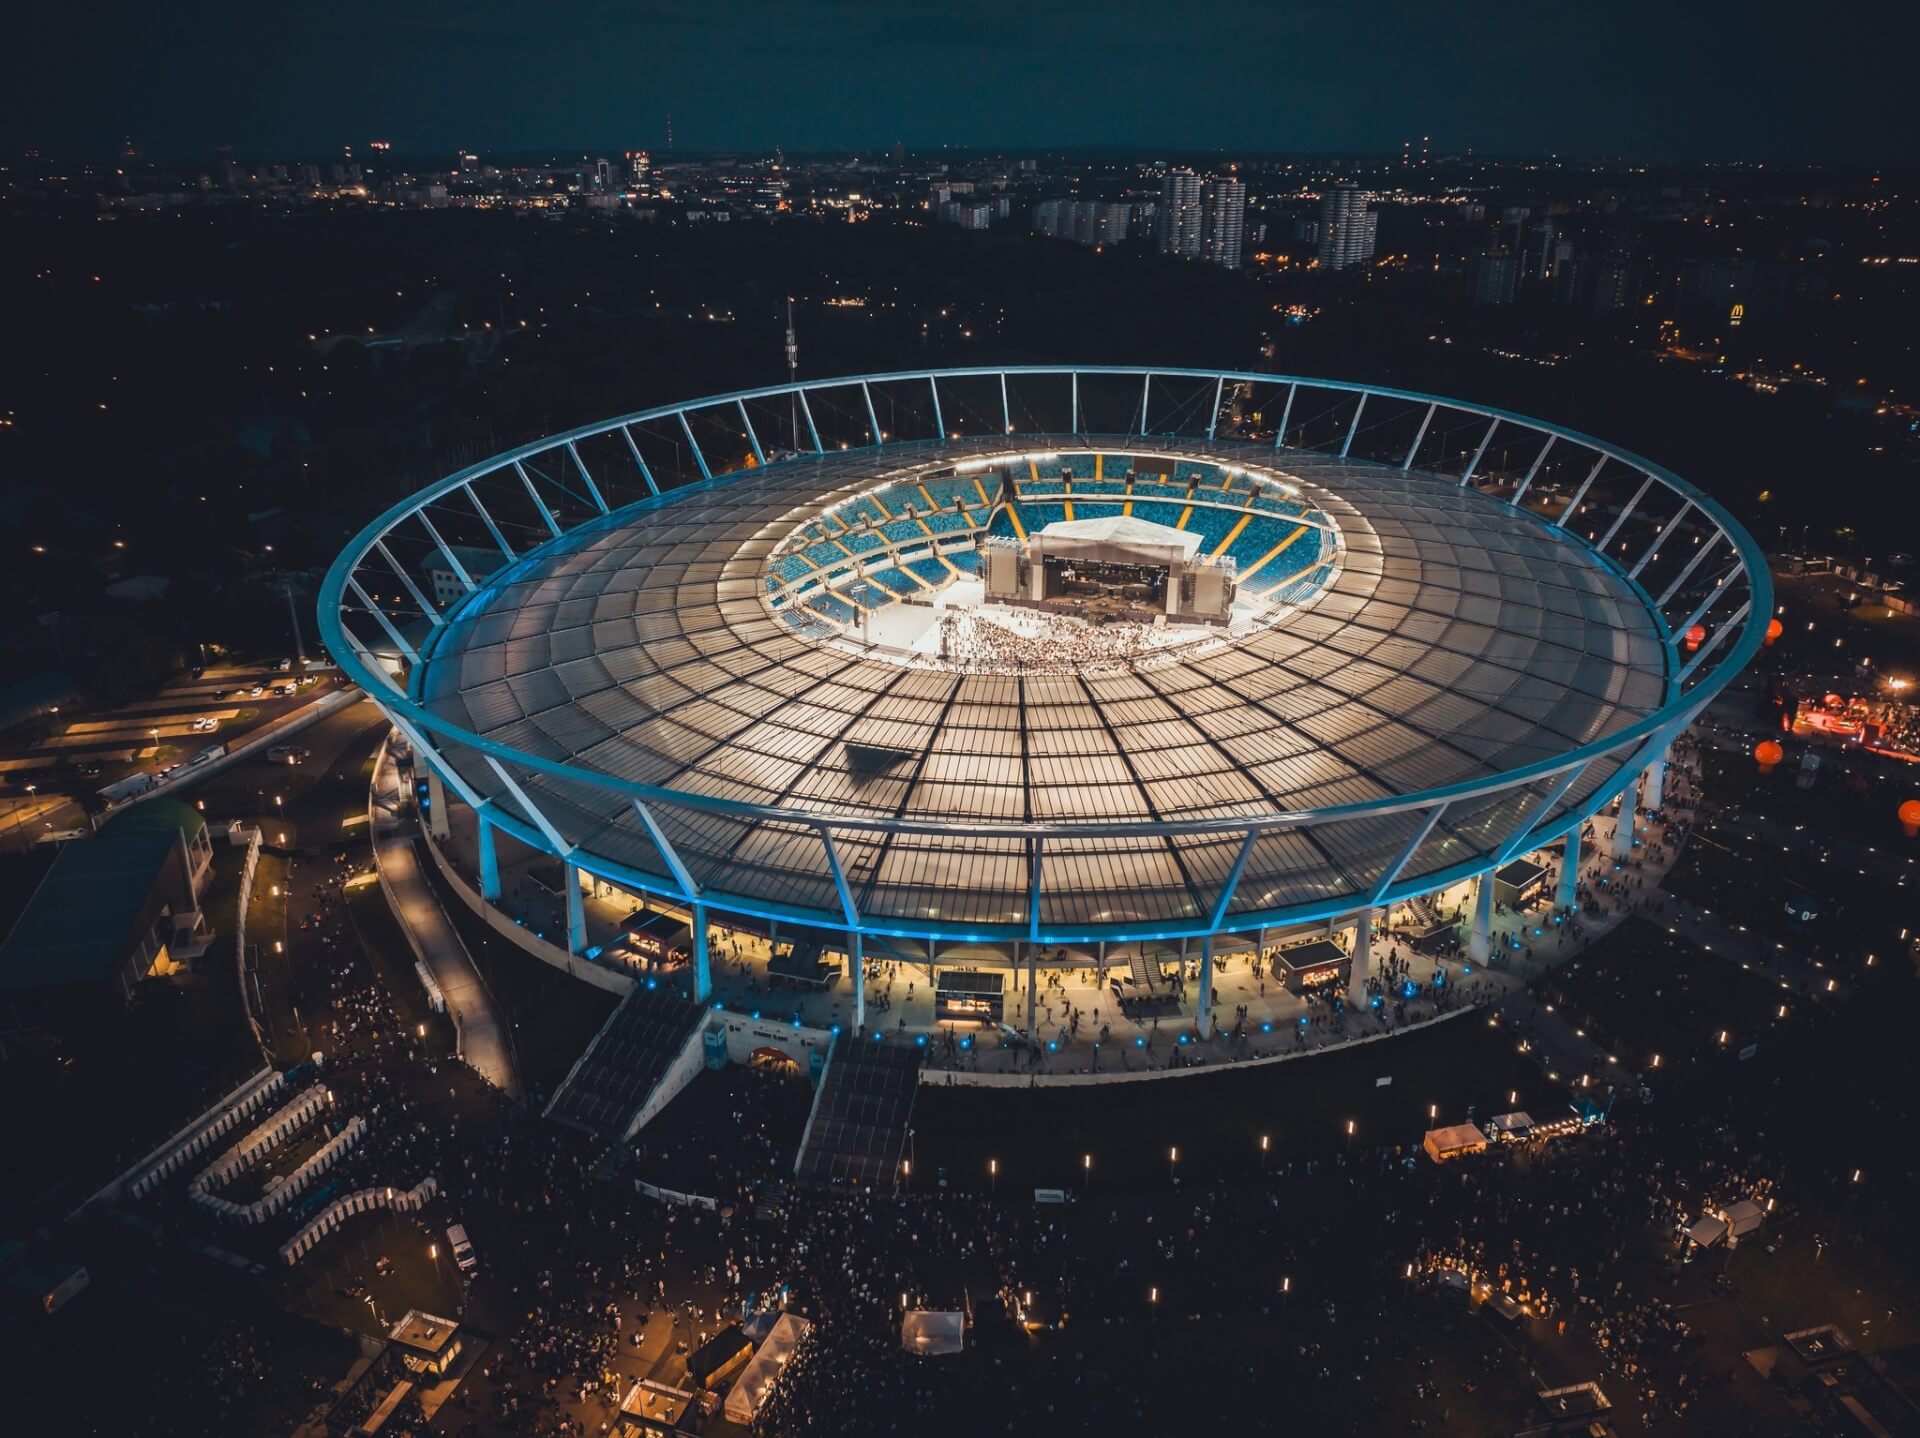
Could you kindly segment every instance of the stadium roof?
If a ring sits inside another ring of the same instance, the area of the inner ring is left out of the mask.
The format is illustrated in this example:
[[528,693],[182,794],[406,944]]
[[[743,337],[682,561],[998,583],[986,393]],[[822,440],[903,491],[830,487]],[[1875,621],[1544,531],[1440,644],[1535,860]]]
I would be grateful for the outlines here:
[[[1295,813],[1470,785],[1567,752],[1647,718],[1666,701],[1668,649],[1646,601],[1619,572],[1541,518],[1398,466],[1245,444],[1151,438],[1134,447],[1272,470],[1303,487],[1340,533],[1343,559],[1321,590],[1281,622],[1203,654],[1121,672],[1016,677],[960,673],[857,654],[798,635],[763,602],[763,571],[796,522],[908,472],[1007,449],[1005,440],[808,455],[680,490],[572,531],[505,570],[440,628],[414,691],[438,717],[522,753],[669,790],[811,813],[968,824],[1107,823]],[[1439,870],[1487,843],[1544,799],[1542,818],[1572,808],[1619,772],[1623,750],[1549,796],[1547,783],[1454,807],[1422,838],[1413,811],[1258,837],[1233,909],[1264,910],[1366,888],[1411,839],[1410,876]],[[861,912],[984,923],[1018,921],[1028,900],[1025,839],[839,833],[840,857]],[[1238,836],[1199,842],[1154,836],[1047,841],[1048,923],[1183,921],[1205,911],[1235,857]],[[816,835],[788,824],[654,805],[652,816],[701,886],[830,913],[843,906]],[[517,781],[571,844],[643,873],[667,872],[645,823],[619,793],[541,773]],[[516,816],[522,806],[477,754],[454,747],[447,755],[473,787]],[[1085,451],[1085,440],[1023,436],[1024,444]]]

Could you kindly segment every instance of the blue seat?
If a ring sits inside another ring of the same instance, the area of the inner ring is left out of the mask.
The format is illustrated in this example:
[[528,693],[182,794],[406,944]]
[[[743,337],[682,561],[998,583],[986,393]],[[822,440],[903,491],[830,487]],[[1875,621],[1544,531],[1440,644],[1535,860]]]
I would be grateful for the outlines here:
[[926,539],[926,533],[917,519],[897,519],[881,525],[879,531],[881,535],[897,544]]
[[899,595],[916,594],[922,592],[912,577],[896,567],[869,572],[867,577]]
[[830,594],[822,594],[811,596],[805,605],[819,614],[840,624],[848,624],[858,619],[858,611],[854,606]]
[[953,579],[953,573],[938,558],[924,558],[911,561],[905,566],[928,584],[937,588]]
[[944,510],[926,516],[926,526],[936,534],[963,533],[973,527],[969,516],[964,512]]
[[848,562],[848,552],[836,543],[828,542],[810,546],[805,552],[807,557],[818,567],[824,569]]
[[840,542],[847,549],[856,554],[863,554],[884,550],[884,544],[878,536],[871,533],[865,534],[850,534],[843,537]]
[[1132,516],[1146,521],[1171,527],[1176,526],[1182,509],[1185,505],[1158,501],[1134,499],[1131,511]]

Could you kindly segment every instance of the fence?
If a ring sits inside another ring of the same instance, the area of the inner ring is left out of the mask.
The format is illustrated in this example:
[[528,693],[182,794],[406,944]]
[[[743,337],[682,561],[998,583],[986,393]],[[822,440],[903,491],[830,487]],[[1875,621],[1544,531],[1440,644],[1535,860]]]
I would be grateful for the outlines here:
[[399,1212],[415,1212],[424,1208],[437,1192],[437,1180],[430,1174],[411,1190],[397,1190],[391,1186],[359,1190],[336,1199],[277,1250],[282,1262],[290,1267],[353,1214],[384,1208]]
[[364,1118],[356,1115],[318,1151],[311,1156],[281,1183],[250,1204],[242,1206],[212,1194],[197,1191],[192,1195],[194,1203],[207,1213],[226,1222],[255,1225],[280,1212],[321,1175],[342,1161],[364,1137],[367,1126]]
[[274,1072],[260,1077],[242,1095],[167,1149],[138,1173],[127,1186],[135,1198],[142,1198],[195,1157],[260,1109],[285,1087],[286,1075]]
[[260,1163],[276,1144],[302,1130],[333,1101],[331,1092],[317,1082],[270,1115],[258,1126],[213,1161],[191,1180],[190,1194],[197,1200]]
[[263,838],[261,830],[256,827],[245,832],[247,836],[235,919],[236,969],[243,1009],[256,1042],[263,1055],[271,1059],[271,1051],[261,1021],[248,992],[247,925],[253,885]]

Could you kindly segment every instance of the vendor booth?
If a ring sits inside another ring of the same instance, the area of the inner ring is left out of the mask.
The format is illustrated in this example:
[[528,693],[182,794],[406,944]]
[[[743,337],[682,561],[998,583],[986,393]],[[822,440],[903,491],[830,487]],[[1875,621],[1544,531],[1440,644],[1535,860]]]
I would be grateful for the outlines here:
[[1347,980],[1349,958],[1346,952],[1330,940],[1318,939],[1276,951],[1273,961],[1276,975],[1282,979],[1288,991],[1298,995],[1345,987]]
[[1545,894],[1547,873],[1543,866],[1524,859],[1515,859],[1495,871],[1494,878],[1494,898],[1496,903],[1516,910],[1524,908]]
[[935,994],[935,1021],[971,1021],[997,1024],[1003,1019],[1005,975],[996,972],[953,969],[938,972]]
[[966,1317],[962,1311],[910,1310],[902,1317],[901,1344],[907,1352],[922,1356],[935,1356],[963,1352]]
[[751,1424],[780,1373],[809,1331],[811,1326],[807,1320],[791,1313],[782,1313],[736,1380],[726,1399],[724,1410],[727,1420],[743,1426]]
[[1434,1129],[1427,1132],[1423,1141],[1423,1149],[1435,1163],[1482,1152],[1487,1148],[1487,1138],[1477,1126],[1470,1124],[1459,1124]]

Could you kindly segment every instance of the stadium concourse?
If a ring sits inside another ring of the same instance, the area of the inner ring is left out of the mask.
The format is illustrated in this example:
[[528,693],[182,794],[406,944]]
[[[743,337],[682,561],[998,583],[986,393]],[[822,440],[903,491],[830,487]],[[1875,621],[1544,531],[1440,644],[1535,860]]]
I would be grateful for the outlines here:
[[[1315,1051],[1525,995],[1527,982],[1596,943],[1656,891],[1693,818],[1693,768],[1677,759],[1658,806],[1638,813],[1629,852],[1617,855],[1618,813],[1597,815],[1587,827],[1573,884],[1562,880],[1567,845],[1528,857],[1542,872],[1528,903],[1489,903],[1484,952],[1474,934],[1480,881],[1468,881],[1379,913],[1357,984],[1350,960],[1356,929],[1323,927],[1347,960],[1347,974],[1301,995],[1288,990],[1276,957],[1315,942],[1296,934],[1262,943],[1258,933],[1216,948],[1215,1025],[1207,1038],[1198,1022],[1200,944],[1173,942],[1050,946],[1034,954],[1034,1043],[1026,1042],[1028,975],[1005,945],[941,944],[933,973],[1006,973],[1004,1022],[943,1019],[922,942],[869,940],[865,949],[867,1006],[861,1020],[847,978],[815,985],[778,972],[768,934],[711,923],[712,1002],[732,1012],[922,1048],[922,1066],[933,1072],[1048,1075],[1151,1072]],[[501,837],[496,840],[502,890],[493,905],[520,925],[524,942],[555,964],[568,963],[566,898],[554,890],[558,869],[550,857]],[[656,965],[632,939],[637,897],[589,877],[579,910],[583,926],[575,959],[641,981],[684,982],[686,964]],[[439,853],[477,892],[479,827],[472,811],[451,805]],[[1567,1074],[1599,1076],[1608,1062],[1602,1050],[1546,1023]],[[655,902],[656,930],[687,937],[688,910]],[[830,969],[849,961],[843,944],[820,951]]]

